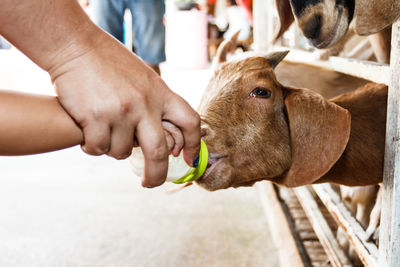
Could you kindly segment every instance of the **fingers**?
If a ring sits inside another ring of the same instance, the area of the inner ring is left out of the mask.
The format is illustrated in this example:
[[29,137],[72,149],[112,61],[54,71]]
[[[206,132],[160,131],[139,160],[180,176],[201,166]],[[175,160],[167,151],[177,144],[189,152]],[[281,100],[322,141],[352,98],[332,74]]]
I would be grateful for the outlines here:
[[191,166],[195,157],[199,154],[201,133],[200,132],[200,118],[198,114],[193,110],[187,102],[180,97],[174,94],[175,97],[172,97],[167,103],[165,108],[164,119],[169,121],[175,125],[180,129],[183,134],[184,140],[183,155],[186,162]]
[[85,127],[83,128],[84,134],[84,138],[85,142],[82,146],[82,150],[88,154],[93,155],[101,155],[106,153],[109,151],[111,140],[111,133],[108,124],[104,123],[98,123],[90,123]]
[[164,130],[164,132],[167,144],[168,151],[171,153],[171,152],[174,148],[175,144],[175,142],[172,136],[168,131]]
[[147,187],[153,187],[161,185],[165,181],[167,173],[168,167],[168,157],[169,153],[166,142],[165,138],[164,131],[160,122],[156,120],[148,119],[142,119],[139,123],[136,129],[136,135],[143,152],[145,160],[145,164],[144,175],[142,182],[142,186]]
[[181,131],[181,130],[171,123],[167,121],[162,121],[162,125],[164,129],[164,131],[166,135],[168,146],[169,151],[171,151],[174,156],[178,156],[184,144],[184,137]]
[[116,159],[124,159],[130,156],[132,149],[134,145],[134,133],[133,126],[125,127],[122,125],[117,125],[112,128],[111,135],[111,144],[110,149],[107,154],[107,155],[112,157]]

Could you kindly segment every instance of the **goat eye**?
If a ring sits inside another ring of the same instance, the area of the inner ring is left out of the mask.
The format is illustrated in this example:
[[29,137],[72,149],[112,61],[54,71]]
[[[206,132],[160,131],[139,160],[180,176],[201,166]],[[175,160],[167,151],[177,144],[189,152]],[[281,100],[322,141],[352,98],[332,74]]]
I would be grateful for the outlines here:
[[270,98],[272,94],[273,93],[269,90],[264,88],[258,87],[254,89],[250,94],[251,97],[268,98]]

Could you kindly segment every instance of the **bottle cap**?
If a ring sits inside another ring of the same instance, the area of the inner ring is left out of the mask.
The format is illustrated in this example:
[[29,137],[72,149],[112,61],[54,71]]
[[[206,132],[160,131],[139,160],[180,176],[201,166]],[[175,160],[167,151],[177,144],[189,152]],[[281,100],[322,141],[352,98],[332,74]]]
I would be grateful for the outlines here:
[[202,176],[207,167],[208,161],[208,150],[206,145],[202,139],[201,143],[198,162],[198,166],[193,169],[188,173],[179,179],[174,181],[173,182],[173,183],[180,184],[197,180],[199,178]]

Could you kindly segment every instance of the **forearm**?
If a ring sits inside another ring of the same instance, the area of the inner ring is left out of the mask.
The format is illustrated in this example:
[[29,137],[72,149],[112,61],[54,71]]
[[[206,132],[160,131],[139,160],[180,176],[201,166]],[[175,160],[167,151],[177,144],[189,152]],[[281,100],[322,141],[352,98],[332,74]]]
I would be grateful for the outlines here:
[[81,8],[76,0],[0,0],[0,33],[14,45],[23,52],[37,64],[44,69],[48,71],[72,59],[77,57],[96,46],[97,39],[107,36],[98,27],[93,24]]
[[25,94],[5,91],[0,91],[0,155],[20,155],[33,154],[57,150],[80,144],[83,142],[83,135],[81,130],[68,114],[67,114],[59,103],[56,97]]

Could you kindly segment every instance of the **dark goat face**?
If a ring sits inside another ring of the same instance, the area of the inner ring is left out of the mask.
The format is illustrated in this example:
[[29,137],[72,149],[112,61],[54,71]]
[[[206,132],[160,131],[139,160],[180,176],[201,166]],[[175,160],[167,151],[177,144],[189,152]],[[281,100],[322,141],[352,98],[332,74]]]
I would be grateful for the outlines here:
[[318,48],[326,48],[331,46],[338,42],[346,33],[354,13],[354,0],[289,0],[297,23],[306,38],[308,38],[313,45]]

